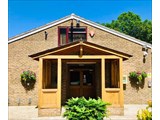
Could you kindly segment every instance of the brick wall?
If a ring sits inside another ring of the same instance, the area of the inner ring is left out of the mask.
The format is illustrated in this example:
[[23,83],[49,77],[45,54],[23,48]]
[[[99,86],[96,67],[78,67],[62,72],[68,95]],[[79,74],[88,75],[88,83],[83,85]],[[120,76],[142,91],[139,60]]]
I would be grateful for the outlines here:
[[[20,102],[19,106],[20,105],[28,105],[29,98],[31,98],[31,105],[37,105],[38,101],[38,71],[39,73],[38,61],[32,60],[32,58],[29,58],[28,55],[42,51],[50,48],[57,47],[58,43],[58,27],[56,26],[65,26],[70,25],[70,21],[69,21],[62,23],[53,27],[44,30],[48,32],[48,38],[46,41],[44,35],[44,31],[42,31],[24,38],[23,39],[9,44],[8,47],[9,51],[8,56],[8,81],[9,87],[8,85],[9,93],[8,92],[9,100],[9,105],[16,105]],[[146,57],[146,61],[147,62],[143,63],[143,55],[142,46],[138,44],[132,42],[125,39],[112,34],[93,27],[87,25],[81,22],[79,26],[87,26],[87,31],[94,30],[95,34],[95,35],[92,39],[87,33],[87,40],[90,42],[107,47],[113,49],[133,55],[130,59],[123,62],[123,75],[129,75],[129,72],[134,71],[146,71],[147,73],[151,73],[151,49],[148,50],[148,56]],[[146,103],[147,99],[151,99],[151,88],[148,88],[148,80],[152,78],[146,78],[144,88],[141,88],[138,90],[132,87],[128,79],[128,82],[126,86],[126,90],[124,90],[124,103]],[[37,76],[37,81],[35,85],[35,88],[31,91],[25,91],[25,90],[21,84],[20,79],[20,75],[23,71],[24,70],[31,70],[35,72]],[[63,81],[62,85],[64,88],[65,79],[63,78],[62,77]],[[66,97],[62,97],[63,101]],[[74,24],[75,26],[75,22],[74,20]]]

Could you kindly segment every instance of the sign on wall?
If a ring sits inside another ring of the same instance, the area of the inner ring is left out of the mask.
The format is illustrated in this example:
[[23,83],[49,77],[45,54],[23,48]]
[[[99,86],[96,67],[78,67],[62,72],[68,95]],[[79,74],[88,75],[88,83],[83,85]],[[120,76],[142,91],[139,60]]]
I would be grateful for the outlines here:
[[127,84],[127,75],[123,75],[123,84]]

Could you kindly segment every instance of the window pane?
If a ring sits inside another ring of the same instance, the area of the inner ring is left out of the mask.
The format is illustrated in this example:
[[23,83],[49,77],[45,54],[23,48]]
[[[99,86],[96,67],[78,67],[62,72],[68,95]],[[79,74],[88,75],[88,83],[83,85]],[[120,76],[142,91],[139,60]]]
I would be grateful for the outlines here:
[[66,28],[60,28],[60,43],[61,45],[66,44]]
[[44,60],[43,69],[43,81],[42,85],[43,87],[41,88],[46,89],[50,89],[57,88],[57,61],[55,60]]
[[105,67],[105,87],[107,88],[111,88],[111,78],[112,80],[111,75],[111,61],[107,60],[109,61],[106,60]]
[[78,71],[70,71],[70,85],[80,85],[80,72]]
[[57,88],[57,62],[53,62],[51,68],[51,74],[52,72],[51,77],[51,88]]
[[83,71],[83,85],[92,85],[93,79],[93,70],[91,69],[92,70]]
[[78,27],[73,27],[73,29],[69,28],[69,34],[68,32],[69,42],[71,42],[79,40],[84,40],[82,41],[86,40],[86,27],[80,27],[76,28]]
[[[79,27],[81,28],[73,28],[73,33],[78,32],[86,32],[86,28],[85,27],[83,28]],[[69,32],[71,32],[71,28],[70,27]]]
[[73,40],[71,40],[71,33],[69,33],[69,42],[78,41],[76,40],[81,40],[85,41],[86,39],[86,33],[73,33]]
[[119,60],[112,59],[110,60],[106,60],[105,65],[105,87],[108,88],[119,88],[120,83],[119,82]]

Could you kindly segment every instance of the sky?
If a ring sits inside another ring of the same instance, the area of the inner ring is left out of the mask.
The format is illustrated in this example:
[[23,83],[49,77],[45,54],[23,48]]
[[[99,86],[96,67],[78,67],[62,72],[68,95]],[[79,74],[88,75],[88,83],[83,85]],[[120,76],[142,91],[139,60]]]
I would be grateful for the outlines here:
[[14,36],[43,25],[71,14],[72,13],[94,22],[107,23],[105,22],[109,23],[113,20],[116,20],[117,18],[121,13],[130,11],[135,13],[139,15],[142,19],[142,20],[149,19],[147,20],[152,20],[152,1],[150,0],[9,0],[8,3],[8,37],[10,38]]

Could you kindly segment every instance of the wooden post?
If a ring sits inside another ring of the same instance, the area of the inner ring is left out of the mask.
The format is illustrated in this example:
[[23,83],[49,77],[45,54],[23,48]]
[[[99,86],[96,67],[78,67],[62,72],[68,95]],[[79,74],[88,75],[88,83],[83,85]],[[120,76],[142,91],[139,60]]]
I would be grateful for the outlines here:
[[57,76],[58,80],[57,78],[58,86],[58,92],[57,90],[58,95],[56,96],[58,96],[57,101],[57,107],[60,108],[61,108],[61,78],[62,72],[61,74],[62,68],[61,58],[58,58],[57,70],[58,70],[57,74],[58,78]]
[[101,88],[102,100],[106,101],[105,100],[105,58],[102,58],[101,61]]
[[120,106],[123,107],[124,107],[124,101],[123,88],[123,77],[122,74],[123,76],[122,71],[122,66],[123,68],[122,61],[123,63],[122,58],[119,58],[119,72],[120,86]]
[[41,95],[42,86],[43,76],[43,59],[41,58],[39,58],[39,77],[38,90],[38,94],[39,100],[38,98],[38,103],[39,109],[41,106],[41,98],[42,100]]

